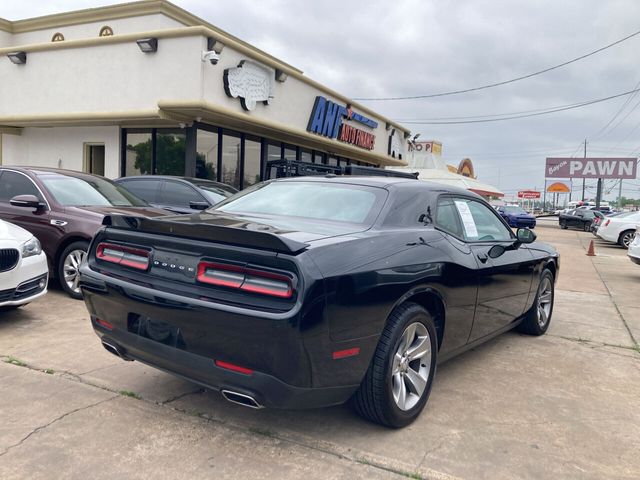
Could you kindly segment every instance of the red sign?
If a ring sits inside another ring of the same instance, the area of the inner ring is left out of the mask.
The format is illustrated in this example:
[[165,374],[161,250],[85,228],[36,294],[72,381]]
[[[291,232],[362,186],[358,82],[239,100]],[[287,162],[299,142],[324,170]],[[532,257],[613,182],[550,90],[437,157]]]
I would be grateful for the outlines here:
[[588,178],[619,179],[636,179],[637,158],[546,158],[545,178]]
[[529,199],[537,199],[541,198],[541,193],[538,191],[528,190],[518,191],[518,198]]

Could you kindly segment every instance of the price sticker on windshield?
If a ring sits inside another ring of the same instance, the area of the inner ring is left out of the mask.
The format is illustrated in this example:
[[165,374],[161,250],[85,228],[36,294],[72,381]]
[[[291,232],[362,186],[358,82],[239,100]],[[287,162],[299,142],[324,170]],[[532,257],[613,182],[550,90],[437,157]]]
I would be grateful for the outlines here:
[[455,201],[456,207],[461,217],[466,236],[470,238],[478,238],[478,232],[476,226],[475,221],[470,210],[467,202],[461,201]]

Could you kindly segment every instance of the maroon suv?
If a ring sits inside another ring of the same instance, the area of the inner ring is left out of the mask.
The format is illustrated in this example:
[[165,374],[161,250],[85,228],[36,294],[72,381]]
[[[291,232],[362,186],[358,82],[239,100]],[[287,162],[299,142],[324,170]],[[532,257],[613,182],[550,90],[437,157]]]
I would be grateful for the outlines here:
[[78,283],[78,268],[85,256],[90,240],[100,227],[105,215],[116,214],[154,216],[167,215],[166,211],[153,208],[122,187],[103,177],[73,171],[35,167],[8,167],[0,167],[0,218],[25,228],[39,239],[48,258],[50,275],[58,278],[63,289],[74,298],[82,298]]

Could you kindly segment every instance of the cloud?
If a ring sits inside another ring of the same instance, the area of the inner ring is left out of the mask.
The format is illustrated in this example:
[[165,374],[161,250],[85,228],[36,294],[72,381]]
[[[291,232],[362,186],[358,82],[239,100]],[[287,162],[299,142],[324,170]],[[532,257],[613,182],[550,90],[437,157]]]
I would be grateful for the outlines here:
[[[639,29],[640,3],[633,0],[586,0],[578,2],[507,0],[406,0],[395,2],[372,0],[301,2],[290,0],[218,0],[175,0],[175,3],[236,36],[303,70],[308,76],[350,97],[407,96],[462,89],[509,79],[557,64],[604,46]],[[640,121],[639,107],[616,129],[591,139],[625,102],[624,98],[583,108],[539,117],[486,124],[411,126],[423,139],[434,138],[443,142],[445,159],[456,165],[463,156],[473,159],[479,178],[510,192],[543,185],[544,158],[571,150],[581,154],[580,143],[588,137],[588,154],[603,156],[628,154],[640,147],[640,130],[621,141]],[[558,70],[509,85],[473,93],[425,100],[363,103],[392,118],[405,119],[482,115],[544,108],[608,96],[634,88],[640,79],[636,66],[640,36],[591,57]],[[0,7],[0,17],[15,19],[95,6],[90,0],[58,0],[51,2],[25,1],[8,3]],[[629,182],[625,195],[640,197],[640,181]],[[637,105],[635,99],[627,108]]]

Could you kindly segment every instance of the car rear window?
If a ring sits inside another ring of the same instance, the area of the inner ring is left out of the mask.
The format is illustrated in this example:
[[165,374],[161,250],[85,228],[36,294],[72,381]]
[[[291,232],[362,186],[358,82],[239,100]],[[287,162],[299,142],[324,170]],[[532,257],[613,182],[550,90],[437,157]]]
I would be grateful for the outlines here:
[[320,220],[362,224],[372,224],[378,215],[387,195],[387,191],[381,188],[350,184],[346,184],[315,182],[301,182],[287,181],[279,182],[263,183],[214,207],[214,210],[232,213],[241,213],[262,214],[308,218]]

